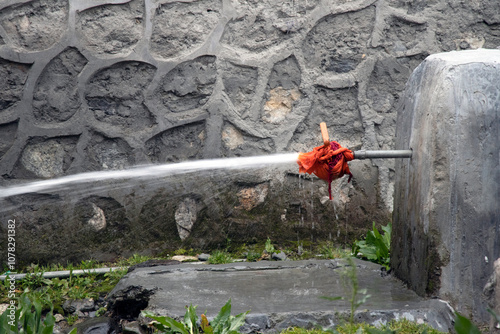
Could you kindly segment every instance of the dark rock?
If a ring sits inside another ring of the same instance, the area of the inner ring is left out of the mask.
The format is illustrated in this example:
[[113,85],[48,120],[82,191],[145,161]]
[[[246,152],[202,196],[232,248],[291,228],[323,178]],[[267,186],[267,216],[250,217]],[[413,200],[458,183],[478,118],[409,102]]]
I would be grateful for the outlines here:
[[214,88],[217,73],[216,58],[212,56],[203,56],[190,61],[180,64],[169,72],[163,79],[161,84],[156,92],[155,97],[159,98],[161,105],[168,110],[175,113],[201,107],[207,102]]
[[162,4],[157,8],[153,29],[153,34],[151,38],[151,44],[152,52],[157,55],[164,58],[174,57],[201,46],[218,23],[222,7],[222,1],[218,0],[206,0],[195,2],[178,2]]
[[[126,61],[102,69],[93,75],[86,87],[85,97],[89,107],[93,112],[95,119],[106,124],[110,124],[117,127],[121,127],[128,132],[149,127],[155,123],[155,120],[148,108],[144,104],[145,98],[144,94],[147,87],[150,83],[156,70],[154,66],[144,62],[130,61]],[[135,84],[123,86],[123,82],[133,82]]]
[[132,149],[128,143],[122,138],[108,138],[108,137],[98,133],[94,133],[91,138],[89,145],[86,151],[85,168],[92,170],[113,170],[124,169],[133,165],[134,163],[134,157],[132,153]]
[[251,101],[257,87],[258,71],[256,67],[241,66],[228,62],[224,62],[221,67],[222,71],[222,79],[226,93],[230,99],[237,111],[242,114],[251,106]]
[[30,65],[8,61],[9,60],[0,59],[0,76],[4,79],[0,81],[0,112],[5,110],[17,104],[22,99],[22,93],[30,67]]
[[145,144],[148,155],[152,162],[158,163],[173,162],[178,162],[183,160],[196,159],[201,158],[200,154],[202,151],[204,146],[203,135],[206,129],[206,125],[205,122],[196,122],[180,127],[174,127],[162,132],[147,140]]
[[[375,7],[371,6],[355,12],[349,12],[336,15],[331,15],[320,21],[308,34],[302,46],[302,50],[306,59],[307,66],[314,67],[319,67],[325,71],[340,73],[345,73],[354,70],[363,59],[362,54],[367,52],[367,42],[372,34],[375,21]],[[334,41],[349,40],[349,43],[337,43]]]
[[81,313],[94,311],[95,309],[95,303],[93,299],[91,299],[73,300],[71,299],[64,302],[63,307],[64,311],[71,314],[77,312],[81,312]]
[[123,55],[129,53],[138,42],[143,35],[144,29],[142,22],[144,14],[144,6],[143,1],[134,0],[126,3],[120,6],[111,5],[107,4],[99,6],[93,6],[86,10],[79,12],[77,24],[77,30],[82,39],[82,43],[87,49],[100,56],[115,55],[119,54]]
[[144,310],[148,305],[150,296],[154,293],[155,289],[146,289],[141,286],[136,285],[132,286],[127,286],[122,290],[120,284],[118,284],[113,290],[108,297],[108,310],[110,310],[115,317],[119,318],[132,320],[137,318],[142,310]]
[[210,256],[210,254],[203,253],[198,255],[198,260],[201,261],[208,261],[208,260]]
[[44,123],[54,123],[66,121],[72,117],[80,108],[81,102],[77,87],[78,76],[87,63],[86,59],[76,48],[68,48],[53,59],[46,67],[41,75],[34,93],[33,100],[33,112],[36,119]]
[[[9,150],[13,143],[15,138],[18,127],[18,121],[11,123],[0,125],[0,158]],[[0,87],[0,112],[1,110],[2,98],[1,94],[2,90]],[[1,62],[0,65],[0,77],[2,77],[1,70]]]
[[115,321],[110,318],[106,317],[100,317],[96,318],[91,318],[77,325],[78,333],[85,334],[114,334],[118,333],[117,329],[117,325]]
[[[9,43],[17,49],[30,52],[35,51],[42,51],[48,49],[59,41],[66,31],[69,3],[64,0],[42,0],[28,3],[15,3],[11,6],[3,7],[0,16],[0,22],[9,36]],[[46,24],[50,21],[50,25]]]
[[263,332],[270,328],[271,326],[270,320],[268,316],[264,314],[254,314],[250,313],[245,317],[245,322],[240,328],[239,333],[252,333]]

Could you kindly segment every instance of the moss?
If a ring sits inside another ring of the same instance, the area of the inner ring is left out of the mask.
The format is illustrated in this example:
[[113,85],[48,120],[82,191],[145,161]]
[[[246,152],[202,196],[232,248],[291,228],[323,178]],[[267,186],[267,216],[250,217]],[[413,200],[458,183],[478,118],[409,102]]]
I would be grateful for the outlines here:
[[425,289],[425,293],[429,296],[435,296],[438,292],[440,288],[441,284],[441,274],[443,263],[439,255],[437,247],[437,240],[439,240],[439,236],[437,231],[432,231],[434,232],[429,233],[428,240],[427,252],[425,260],[425,267],[427,274],[427,284]]

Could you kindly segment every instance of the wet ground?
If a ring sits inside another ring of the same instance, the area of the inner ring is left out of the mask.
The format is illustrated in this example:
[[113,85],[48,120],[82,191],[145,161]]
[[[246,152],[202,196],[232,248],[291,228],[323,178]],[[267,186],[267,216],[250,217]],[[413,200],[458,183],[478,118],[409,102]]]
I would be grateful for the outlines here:
[[[245,332],[260,332],[277,331],[294,326],[331,328],[349,316],[351,305],[349,301],[351,297],[353,278],[346,278],[345,271],[350,268],[344,260],[304,260],[302,261],[273,261],[245,262],[220,265],[210,265],[198,263],[186,263],[173,265],[137,268],[125,276],[111,293],[111,300],[114,308],[118,311],[130,312],[128,305],[132,305],[134,298],[140,300],[144,308],[160,315],[179,317],[184,316],[186,304],[198,305],[198,314],[206,313],[209,318],[215,316],[226,302],[231,298],[233,315],[248,311],[247,322],[242,329]],[[366,294],[370,295],[355,313],[356,320],[377,324],[404,317],[417,322],[426,323],[439,330],[446,332],[452,327],[453,312],[446,302],[436,299],[424,299],[404,287],[403,283],[390,275],[384,275],[380,266],[370,262],[354,260],[359,290],[366,289]],[[332,301],[323,297],[344,297],[344,299]],[[358,298],[362,298],[364,294],[358,292]]]

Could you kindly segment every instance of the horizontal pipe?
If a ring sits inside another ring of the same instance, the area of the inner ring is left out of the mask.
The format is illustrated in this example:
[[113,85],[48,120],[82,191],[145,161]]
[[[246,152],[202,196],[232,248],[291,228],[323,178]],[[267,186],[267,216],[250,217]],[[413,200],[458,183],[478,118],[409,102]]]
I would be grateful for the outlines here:
[[412,150],[382,150],[372,151],[360,150],[354,152],[354,159],[373,159],[396,158],[412,158]]
[[[113,271],[123,269],[127,269],[124,267],[112,267],[108,268],[97,268],[93,269],[73,270],[72,271],[68,270],[63,271],[43,272],[42,276],[49,279],[54,278],[67,278],[71,276],[74,276],[90,274],[104,274]],[[4,281],[8,276],[12,279],[18,280],[25,278],[27,274],[23,273],[24,274],[18,274],[0,275],[0,281]]]

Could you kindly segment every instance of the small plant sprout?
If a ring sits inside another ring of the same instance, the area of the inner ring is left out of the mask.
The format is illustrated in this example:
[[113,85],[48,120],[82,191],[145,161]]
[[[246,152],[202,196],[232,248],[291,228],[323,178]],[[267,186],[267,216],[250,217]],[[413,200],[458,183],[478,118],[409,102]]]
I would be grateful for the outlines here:
[[[359,286],[357,274],[356,264],[351,256],[346,257],[347,264],[342,274],[343,279],[346,286],[350,288],[350,295],[348,300],[350,304],[350,309],[349,324],[352,325],[354,324],[354,315],[356,310],[364,304],[371,295],[367,294],[367,289],[359,289]],[[333,301],[336,300],[343,300],[346,298],[341,296],[333,297],[325,297],[321,297],[321,298]]]
[[270,239],[271,238],[268,238],[265,244],[265,251],[270,255],[275,252],[275,249]]

